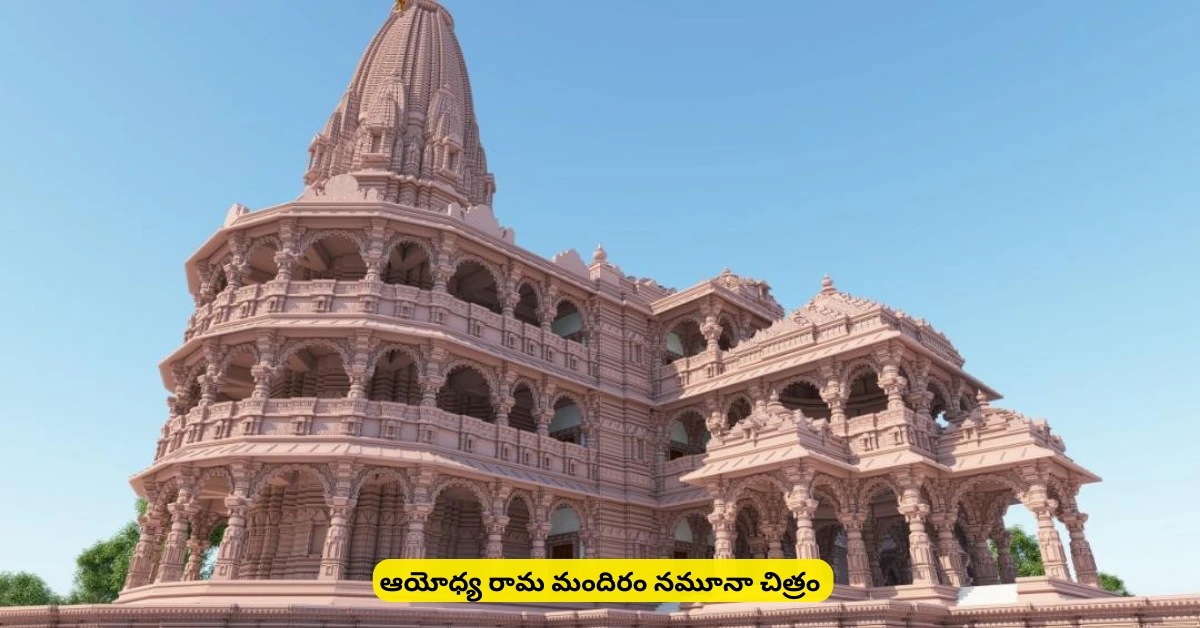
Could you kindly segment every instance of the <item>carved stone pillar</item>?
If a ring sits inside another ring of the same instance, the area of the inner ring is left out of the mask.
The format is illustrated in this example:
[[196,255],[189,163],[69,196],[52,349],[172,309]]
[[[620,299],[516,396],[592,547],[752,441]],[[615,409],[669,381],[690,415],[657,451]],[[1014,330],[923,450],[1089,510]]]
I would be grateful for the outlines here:
[[869,518],[863,524],[862,534],[866,551],[870,576],[870,580],[874,586],[882,586],[884,581],[879,560],[878,535],[878,531],[873,519]]
[[249,506],[243,496],[231,495],[225,499],[225,503],[230,513],[226,529],[223,535],[216,565],[212,578],[214,580],[233,580],[238,578],[246,532],[246,517]]
[[191,526],[191,536],[187,542],[188,558],[183,575],[183,581],[196,581],[201,579],[201,572],[205,555],[210,545],[209,536],[212,530],[212,520],[210,516],[203,514],[197,514],[192,517]]
[[485,518],[483,522],[487,535],[487,540],[485,548],[485,558],[492,559],[503,559],[503,537],[506,526],[510,518],[504,516],[498,516],[492,515]]
[[285,249],[277,252],[273,258],[278,268],[275,281],[283,284],[287,284],[291,281],[299,255],[293,250],[289,249]]
[[1088,518],[1086,514],[1075,512],[1063,513],[1061,518],[1068,528],[1072,561],[1074,565],[1077,581],[1081,584],[1097,587],[1101,586],[1095,561],[1090,545],[1085,536],[1084,525]]
[[171,515],[171,527],[164,546],[157,576],[156,582],[175,582],[181,580],[184,564],[184,556],[189,520],[195,512],[194,507],[189,501],[178,501],[168,505],[167,509]]
[[1011,552],[1011,534],[1001,526],[993,532],[992,539],[996,545],[999,565],[999,578],[1001,583],[1008,584],[1014,583],[1018,573]]
[[719,341],[722,331],[722,327],[718,322],[716,316],[711,315],[706,317],[705,322],[701,327],[700,331],[706,341],[706,351],[710,353],[715,353],[719,348]]
[[949,585],[957,587],[966,586],[966,571],[962,562],[959,544],[955,534],[956,517],[943,513],[934,515],[930,518],[937,532],[938,556],[942,571],[945,575]]
[[787,502],[788,508],[795,518],[797,527],[796,534],[796,557],[800,559],[820,559],[820,552],[813,525],[812,518],[819,505],[817,501],[808,497],[806,493],[802,495],[792,495]]
[[909,547],[913,584],[928,585],[938,584],[934,552],[926,529],[929,506],[923,502],[903,504],[900,510],[905,517],[909,527]]
[[969,552],[974,569],[975,577],[974,585],[979,586],[997,584],[1001,583],[995,559],[992,555],[988,542],[988,532],[991,526],[990,524],[975,524],[967,526],[966,530],[968,539],[970,543]]
[[733,559],[733,520],[725,511],[724,504],[714,504],[714,511],[708,515],[708,520],[714,532],[715,543],[714,559]]
[[496,409],[495,418],[495,424],[501,426],[508,426],[509,422],[508,420],[509,414],[515,405],[515,398],[506,395],[494,401]]
[[439,375],[428,375],[419,377],[418,382],[421,392],[421,398],[420,405],[423,407],[437,407],[437,396],[446,379]]
[[259,399],[267,399],[270,395],[270,390],[274,380],[279,370],[276,366],[260,361],[251,368],[251,373],[254,380],[254,388],[252,394],[252,398]]
[[368,398],[367,389],[369,381],[366,364],[356,363],[351,365],[346,369],[350,384],[346,398],[365,400]]
[[784,526],[776,524],[762,524],[761,526],[767,545],[767,553],[766,557],[769,559],[781,559],[785,557],[782,545],[782,540],[784,532]]
[[330,523],[327,531],[323,548],[320,570],[318,580],[342,580],[346,570],[346,558],[349,539],[349,523],[352,512],[352,506],[347,503],[336,503],[330,506]]
[[848,580],[850,586],[863,587],[871,586],[871,571],[863,533],[864,517],[856,514],[839,515],[839,520],[842,524],[846,534],[847,542],[847,558]]
[[546,558],[546,540],[551,530],[551,525],[546,521],[541,523],[531,523],[527,528],[531,537],[531,553],[530,557],[536,559],[542,559]]
[[163,524],[162,509],[152,502],[148,506],[146,514],[139,517],[140,534],[131,561],[124,588],[129,589],[146,585],[150,583],[153,576],[154,559],[153,554],[159,549],[156,540],[160,537]]
[[537,422],[536,429],[538,434],[542,436],[549,436],[549,428],[555,413],[552,408],[542,408],[537,411],[536,416]]
[[407,525],[401,558],[412,559],[419,559],[425,557],[426,548],[424,527],[433,509],[432,504],[423,503],[405,504],[404,510],[406,517]]
[[1039,496],[1038,486],[1031,490],[1034,496],[1030,498],[1026,505],[1033,513],[1037,520],[1037,536],[1046,576],[1070,581],[1070,575],[1067,565],[1065,552],[1060,537],[1054,524],[1054,513],[1058,506],[1057,500],[1044,498],[1045,491],[1043,486]]
[[448,281],[453,277],[455,270],[453,266],[440,264],[431,268],[431,272],[433,280],[433,291],[443,293],[447,292]]

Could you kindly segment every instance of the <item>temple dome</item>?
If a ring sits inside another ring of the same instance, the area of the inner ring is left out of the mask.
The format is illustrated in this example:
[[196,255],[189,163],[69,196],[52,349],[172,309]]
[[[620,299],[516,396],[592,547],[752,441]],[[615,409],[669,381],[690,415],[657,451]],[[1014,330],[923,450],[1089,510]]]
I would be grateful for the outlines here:
[[383,26],[369,44],[344,95],[322,131],[313,140],[305,183],[318,189],[334,175],[364,173],[388,180],[384,199],[415,206],[442,207],[455,202],[465,206],[490,203],[495,186],[480,141],[465,62],[448,11],[434,0],[410,0],[397,3]]

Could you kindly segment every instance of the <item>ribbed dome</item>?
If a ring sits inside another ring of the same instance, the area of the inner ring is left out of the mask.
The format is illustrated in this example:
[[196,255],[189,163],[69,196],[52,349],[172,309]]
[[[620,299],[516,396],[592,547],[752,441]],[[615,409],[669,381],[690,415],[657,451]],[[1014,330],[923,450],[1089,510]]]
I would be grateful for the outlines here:
[[367,49],[346,92],[323,131],[314,138],[306,183],[317,188],[333,176],[348,173],[369,176],[378,184],[385,174],[384,200],[425,207],[441,207],[453,201],[464,205],[489,204],[495,188],[480,141],[465,63],[453,29],[453,18],[434,0],[410,0],[397,5]]

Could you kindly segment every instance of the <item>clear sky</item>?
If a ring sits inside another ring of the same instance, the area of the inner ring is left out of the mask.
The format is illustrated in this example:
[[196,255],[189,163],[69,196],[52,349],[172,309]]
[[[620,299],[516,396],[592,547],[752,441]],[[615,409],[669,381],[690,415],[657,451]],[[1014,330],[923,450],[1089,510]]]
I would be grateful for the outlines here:
[[[495,211],[524,247],[546,256],[573,247],[587,256],[600,241],[623,271],[681,288],[729,268],[767,281],[788,310],[804,303],[828,272],[840,288],[927,318],[955,342],[971,371],[1007,397],[999,404],[1050,420],[1075,459],[1106,479],[1080,495],[1099,566],[1123,577],[1137,594],[1200,592],[1195,522],[1200,519],[1196,357],[1200,226],[1200,3],[1192,1],[913,2],[446,0],[467,57],[483,139],[498,184]],[[0,2],[0,209],[3,213],[0,285],[0,488],[6,505],[0,524],[0,570],[34,570],[65,593],[79,549],[116,531],[133,513],[127,478],[150,463],[167,407],[157,365],[180,341],[191,307],[182,263],[220,224],[232,202],[263,208],[298,196],[310,138],[323,126],[368,41],[387,15],[391,0],[15,1]]]

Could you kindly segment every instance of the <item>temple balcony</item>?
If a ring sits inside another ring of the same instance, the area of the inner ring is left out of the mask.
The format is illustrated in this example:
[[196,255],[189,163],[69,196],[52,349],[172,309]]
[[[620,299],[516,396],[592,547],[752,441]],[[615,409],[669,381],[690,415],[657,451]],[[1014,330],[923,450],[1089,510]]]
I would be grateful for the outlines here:
[[390,402],[349,399],[292,398],[288,399],[253,399],[217,403],[192,409],[166,439],[156,465],[191,459],[193,452],[210,450],[212,445],[245,444],[251,447],[239,449],[239,456],[257,455],[254,445],[261,443],[262,454],[282,444],[294,445],[353,444],[368,446],[385,458],[418,458],[422,452],[444,455],[443,460],[468,467],[495,469],[497,464],[583,483],[593,479],[595,455],[588,447],[438,409]]
[[283,317],[302,318],[319,316],[368,318],[399,325],[431,328],[445,332],[465,343],[495,349],[499,353],[518,352],[548,366],[583,375],[592,374],[592,361],[588,347],[577,339],[560,336],[551,329],[497,313],[486,307],[465,301],[445,292],[426,290],[411,286],[368,281],[310,280],[285,284],[274,282],[251,285],[223,292],[211,302],[199,306],[185,334],[185,340],[208,334],[237,330],[249,323]]

